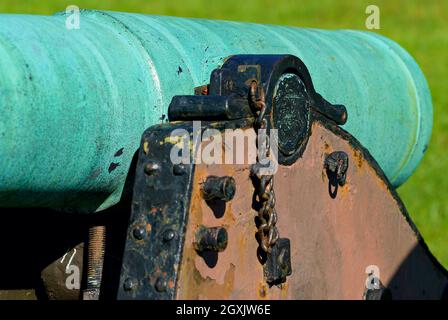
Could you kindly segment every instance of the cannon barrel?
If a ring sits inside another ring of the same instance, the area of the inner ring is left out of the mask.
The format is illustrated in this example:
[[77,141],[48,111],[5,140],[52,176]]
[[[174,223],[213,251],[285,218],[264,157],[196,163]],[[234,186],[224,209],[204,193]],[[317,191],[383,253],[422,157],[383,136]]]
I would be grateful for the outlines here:
[[432,123],[432,107],[430,93],[422,72],[409,54],[393,41],[369,32],[343,30],[331,31],[220,21],[215,21],[89,10],[81,12],[79,29],[66,29],[66,12],[51,16],[29,15],[0,15],[0,207],[35,206],[72,209],[84,212],[95,212],[119,202],[133,156],[138,148],[141,135],[147,127],[166,121],[167,109],[173,96],[191,94],[192,88],[208,83],[211,71],[220,66],[225,58],[234,54],[291,54],[301,58],[309,70],[316,90],[331,103],[346,105],[349,119],[343,127],[359,140],[371,153],[394,186],[399,186],[411,175],[422,158],[430,138]]

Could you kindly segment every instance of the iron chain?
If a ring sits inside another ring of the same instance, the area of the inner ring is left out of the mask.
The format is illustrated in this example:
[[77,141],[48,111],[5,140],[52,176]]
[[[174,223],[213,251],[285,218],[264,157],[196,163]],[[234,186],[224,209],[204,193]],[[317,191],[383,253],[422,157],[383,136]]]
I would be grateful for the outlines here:
[[[279,237],[279,233],[276,225],[278,217],[275,207],[274,177],[272,174],[266,175],[260,175],[258,171],[260,163],[258,161],[253,174],[257,175],[258,181],[258,199],[261,204],[261,207],[258,212],[259,224],[257,233],[258,233],[261,248],[265,253],[270,253],[273,245],[275,244]],[[266,105],[263,90],[260,90],[260,94],[257,98],[257,84],[254,80],[251,84],[249,96],[250,102],[255,109],[257,117],[254,126],[258,136],[259,135],[258,130],[267,128],[266,117],[265,119]],[[266,133],[265,146],[258,146],[259,152],[269,158],[271,149],[269,135]]]

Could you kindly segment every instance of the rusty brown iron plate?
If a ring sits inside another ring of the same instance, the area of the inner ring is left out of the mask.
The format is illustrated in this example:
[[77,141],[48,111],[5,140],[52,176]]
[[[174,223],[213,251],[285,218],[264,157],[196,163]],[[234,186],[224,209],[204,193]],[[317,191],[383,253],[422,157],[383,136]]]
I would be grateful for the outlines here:
[[[369,154],[354,138],[338,127],[314,120],[307,147],[301,158],[290,166],[280,166],[275,176],[276,205],[279,216],[278,226],[281,236],[291,239],[291,250],[292,274],[283,285],[270,287],[263,279],[263,268],[257,257],[257,247],[254,202],[254,189],[248,165],[213,165],[197,164],[195,173],[192,198],[177,292],[177,299],[363,299],[366,288],[368,266],[377,266],[381,283],[391,290],[393,299],[440,299],[447,285],[446,272],[429,252],[396,193],[390,186],[381,170]],[[236,183],[236,193],[232,201],[219,205],[208,203],[200,197],[200,186],[210,175],[235,177]],[[198,255],[193,245],[195,232],[201,225],[212,227],[225,227],[228,233],[228,246],[223,252]],[[325,156],[334,151],[344,151],[349,158],[346,184],[338,189],[335,197],[330,195],[328,178],[324,166]],[[255,133],[249,142],[255,144]]]

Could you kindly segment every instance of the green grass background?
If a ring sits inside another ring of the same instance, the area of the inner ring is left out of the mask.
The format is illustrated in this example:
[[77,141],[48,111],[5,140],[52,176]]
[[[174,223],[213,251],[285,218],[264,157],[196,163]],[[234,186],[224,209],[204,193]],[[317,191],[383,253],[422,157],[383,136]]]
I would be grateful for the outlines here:
[[277,0],[188,0],[156,1],[134,0],[74,0],[70,1],[60,0],[1,0],[0,5],[0,12],[19,13],[49,14],[64,10],[67,5],[74,4],[82,8],[101,9],[203,18],[233,20],[329,29],[345,28],[365,30],[365,7],[371,3],[379,6],[381,14],[381,30],[375,31],[396,41],[409,51],[419,63],[429,82],[433,98],[434,108],[434,126],[431,142],[426,155],[415,174],[398,190],[411,216],[437,258],[448,268],[448,162],[445,157],[448,146],[448,113],[446,109],[448,105],[448,0],[412,1],[407,0],[393,1],[370,0],[366,1],[340,0],[336,1],[324,0],[295,1]]

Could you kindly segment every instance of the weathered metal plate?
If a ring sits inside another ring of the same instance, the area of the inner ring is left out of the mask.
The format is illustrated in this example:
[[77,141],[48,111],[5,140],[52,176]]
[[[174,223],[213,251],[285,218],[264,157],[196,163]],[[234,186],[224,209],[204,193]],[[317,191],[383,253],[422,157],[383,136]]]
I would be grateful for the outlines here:
[[[263,278],[263,269],[257,257],[257,249],[254,202],[254,191],[248,165],[196,165],[193,183],[193,189],[176,295],[177,299],[363,299],[369,270],[375,269],[382,283],[391,290],[393,299],[440,299],[447,287],[447,274],[430,253],[411,221],[402,203],[369,153],[347,133],[336,126],[314,120],[312,127],[312,133],[305,151],[300,159],[291,166],[280,166],[275,179],[280,236],[291,239],[291,252],[292,274],[282,286],[268,287]],[[205,202],[200,196],[200,184],[210,175],[235,177],[236,183],[236,192],[232,201],[219,206]],[[228,245],[223,252],[199,256],[193,246],[195,232],[200,225],[211,227],[224,226],[228,233]],[[325,156],[334,151],[343,151],[348,154],[349,164],[345,185],[335,190],[331,188],[324,167]],[[255,143],[254,133],[249,143]]]
[[170,134],[177,127],[168,125],[149,128],[143,135],[138,158],[129,225],[128,229],[117,297],[121,299],[173,299],[175,293],[178,265],[181,259],[180,255],[183,241],[183,233],[189,205],[191,181],[194,165],[174,165],[170,160],[170,151],[177,142]]

